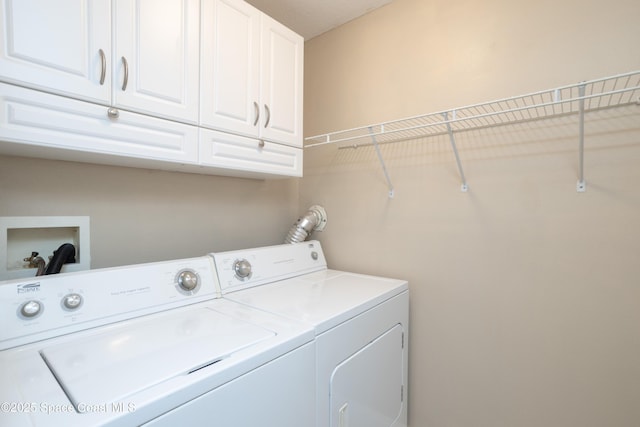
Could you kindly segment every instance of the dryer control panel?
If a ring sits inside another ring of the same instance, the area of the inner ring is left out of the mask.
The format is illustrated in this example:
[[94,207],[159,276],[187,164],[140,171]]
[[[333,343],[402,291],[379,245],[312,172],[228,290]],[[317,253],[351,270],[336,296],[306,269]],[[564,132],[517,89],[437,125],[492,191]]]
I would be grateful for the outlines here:
[[82,272],[44,276],[9,281],[0,283],[0,322],[3,326],[0,330],[0,350],[81,330],[218,297],[217,279],[211,257],[205,257],[93,270]]
[[281,245],[211,254],[214,259],[222,294],[249,288],[309,273],[327,269],[327,264],[320,244],[317,240],[299,243]]

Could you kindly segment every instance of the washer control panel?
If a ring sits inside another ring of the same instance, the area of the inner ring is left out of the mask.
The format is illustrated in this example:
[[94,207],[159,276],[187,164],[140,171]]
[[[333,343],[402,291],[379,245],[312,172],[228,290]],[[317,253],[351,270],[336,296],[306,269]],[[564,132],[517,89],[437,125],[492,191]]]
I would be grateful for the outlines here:
[[204,257],[105,269],[101,269],[0,282],[0,336],[0,350],[27,343],[180,306],[219,297],[216,275],[212,258]]
[[309,241],[295,244],[288,244],[251,249],[216,253],[212,254],[214,259],[220,287],[223,294],[297,276],[315,271],[326,269],[326,262],[319,241]]

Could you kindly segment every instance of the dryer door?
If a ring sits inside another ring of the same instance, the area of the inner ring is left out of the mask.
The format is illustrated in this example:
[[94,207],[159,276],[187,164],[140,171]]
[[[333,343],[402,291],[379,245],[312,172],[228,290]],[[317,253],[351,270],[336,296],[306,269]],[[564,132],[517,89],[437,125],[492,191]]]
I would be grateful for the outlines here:
[[387,427],[392,426],[401,413],[403,402],[404,389],[403,380],[403,329],[401,325],[397,325],[382,335],[337,366],[333,372],[331,379],[330,393],[331,397],[331,427]]

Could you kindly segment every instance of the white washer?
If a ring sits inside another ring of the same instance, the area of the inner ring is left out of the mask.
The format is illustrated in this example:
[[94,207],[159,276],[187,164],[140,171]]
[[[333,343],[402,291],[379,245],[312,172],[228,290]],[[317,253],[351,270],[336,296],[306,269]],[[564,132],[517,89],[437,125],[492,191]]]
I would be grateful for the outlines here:
[[320,244],[317,240],[301,243],[235,251],[213,254],[223,297],[267,312],[282,315],[290,319],[312,324],[316,334],[317,365],[316,370],[317,394],[316,427],[398,427],[407,425],[407,407],[409,294],[407,281],[356,274],[328,269]]
[[198,258],[9,281],[0,284],[0,421],[2,427],[43,426],[88,426],[189,425],[238,427],[275,426],[299,427],[313,425],[315,400],[314,385],[315,348],[313,330],[300,324],[220,298],[214,266],[210,256]]

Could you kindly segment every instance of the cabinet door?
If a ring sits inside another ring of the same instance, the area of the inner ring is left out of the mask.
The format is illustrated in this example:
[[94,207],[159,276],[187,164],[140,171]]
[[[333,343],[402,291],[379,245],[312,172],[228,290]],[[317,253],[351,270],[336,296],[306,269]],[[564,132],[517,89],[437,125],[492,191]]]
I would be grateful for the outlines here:
[[258,136],[259,117],[261,109],[259,98],[260,12],[243,1],[233,0],[211,0],[203,2],[202,9],[201,106],[200,125],[250,136]]
[[303,141],[302,127],[303,123],[302,115],[303,107],[303,63],[304,41],[302,37],[267,16],[263,14],[262,21],[261,75],[260,96],[264,117],[261,123],[261,134],[263,138],[288,144],[293,146],[302,147]]
[[109,86],[110,72],[111,43],[110,38],[111,13],[110,0],[0,0],[0,80],[16,84],[24,85],[50,92],[106,104],[110,102],[110,90]]
[[113,83],[114,104],[121,108],[195,124],[198,119],[199,72],[199,0],[117,0],[115,4],[116,10],[114,70]]
[[253,177],[278,176],[302,176],[302,149],[271,142],[266,142],[251,138],[200,128],[199,160],[202,165],[234,170],[238,171],[239,176]]
[[[117,119],[108,118],[105,107],[94,104],[0,83],[0,142],[0,148],[6,148],[12,154],[59,158],[78,161],[97,161],[101,163],[136,165],[135,159],[156,160],[187,163],[197,163],[198,127],[123,111]],[[119,160],[106,162],[107,158]]]

